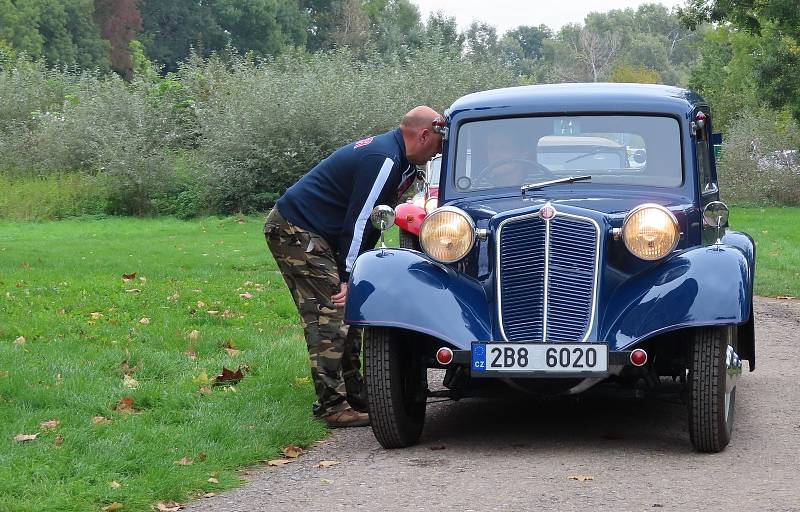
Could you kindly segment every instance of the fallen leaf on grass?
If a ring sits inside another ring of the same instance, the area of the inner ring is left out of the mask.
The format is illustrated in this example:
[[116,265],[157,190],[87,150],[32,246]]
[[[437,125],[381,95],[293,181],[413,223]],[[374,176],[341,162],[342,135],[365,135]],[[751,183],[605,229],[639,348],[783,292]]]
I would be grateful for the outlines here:
[[272,460],[268,460],[267,462],[268,466],[279,467],[287,464],[293,462],[293,459],[276,459]]
[[14,344],[19,345],[25,344],[26,340],[24,337],[25,336],[19,336],[15,339]]
[[60,421],[56,419],[52,420],[51,420],[40,423],[40,428],[43,429],[53,429],[57,427],[60,423]]
[[206,452],[199,452],[197,456],[197,460],[200,462],[202,462],[206,460],[207,456],[205,453]]
[[117,412],[130,414],[135,412],[134,402],[133,398],[129,397],[124,397],[119,400],[114,410]]
[[321,468],[326,468],[340,464],[340,462],[336,461],[327,460],[323,460],[318,463],[318,467]]
[[197,359],[197,354],[190,348],[183,353],[186,355],[186,356],[193,360]]
[[225,309],[222,314],[222,317],[227,319],[232,318],[235,316],[235,313],[230,310],[226,309]]
[[204,498],[210,498],[216,496],[216,494],[212,492],[208,492],[203,495]]
[[103,314],[99,312],[93,312],[90,314],[90,318],[93,320],[97,320],[103,317]]
[[160,512],[176,512],[183,508],[185,505],[174,502],[158,502],[157,505],[157,510]]
[[177,465],[181,465],[185,466],[193,464],[193,462],[189,460],[188,459],[188,458],[184,456],[183,458],[178,461],[176,461],[173,463]]
[[109,484],[111,488],[116,489],[120,488],[122,486],[117,481],[113,481]]
[[792,300],[796,298],[797,297],[791,296],[778,296],[775,298],[782,300]]
[[289,458],[296,458],[300,456],[303,452],[302,448],[292,444],[290,444],[282,449],[282,453]]
[[64,437],[60,434],[56,436],[54,440],[54,444],[57,448],[58,447],[62,445],[64,441]]
[[244,375],[240,366],[235,372],[224,367],[221,374],[215,377],[214,381],[214,385],[233,385],[238,383],[242,379]]
[[169,296],[168,295],[168,300],[175,302],[180,296],[177,292],[173,294]]
[[136,272],[132,272],[134,273],[127,274],[123,274],[122,277],[123,282],[128,282],[134,280],[136,277]]
[[240,294],[240,297],[246,299],[250,299],[253,297],[251,293],[246,292]]
[[111,420],[105,417],[101,416],[94,416],[92,419],[93,424],[97,425],[110,423]]
[[143,276],[141,276],[140,278],[139,276],[139,281],[143,283],[146,283],[147,282],[147,278]]
[[123,384],[125,387],[130,389],[134,389],[138,388],[139,384],[137,380],[126,374],[123,378]]
[[24,442],[34,440],[38,437],[39,433],[35,433],[37,434],[19,434],[14,437],[15,442]]
[[308,377],[295,377],[295,378],[294,382],[295,386],[301,386],[310,384],[310,378]]
[[64,308],[60,308],[57,310],[57,314],[60,316],[64,316],[65,314],[65,310]]
[[211,388],[207,386],[202,386],[198,391],[199,393],[203,395],[207,395],[212,393],[212,389]]
[[212,477],[208,479],[208,482],[211,483],[215,484],[219,484],[219,480],[216,478]]
[[192,379],[193,383],[198,384],[202,386],[206,385],[210,383],[210,380],[206,372],[202,372],[196,376]]
[[197,330],[193,330],[188,334],[188,338],[192,341],[195,341],[199,339],[200,335],[200,332]]
[[211,316],[217,316],[219,313],[219,311],[217,310],[208,310],[205,312]]
[[207,305],[202,301],[197,301],[196,305],[198,309],[201,309],[205,307]]
[[112,512],[120,510],[124,508],[123,504],[116,502],[114,502],[102,508],[102,512]]
[[235,348],[232,343],[232,340],[228,339],[225,343],[224,347],[225,351],[230,355],[228,356],[234,357],[240,354],[242,352],[241,351]]
[[592,481],[594,480],[593,476],[589,475],[571,475],[567,477],[567,479],[579,481]]
[[139,322],[140,324],[145,325],[149,325],[151,320],[147,317],[144,317],[139,320]]
[[125,292],[130,293],[137,294],[141,292],[141,289],[135,288],[131,288],[133,289],[126,289]]

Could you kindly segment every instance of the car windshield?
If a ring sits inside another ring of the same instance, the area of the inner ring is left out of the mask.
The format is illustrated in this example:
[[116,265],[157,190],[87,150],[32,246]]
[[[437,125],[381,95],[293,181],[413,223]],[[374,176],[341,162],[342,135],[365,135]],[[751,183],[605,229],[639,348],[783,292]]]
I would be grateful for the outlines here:
[[512,118],[475,121],[463,124],[458,130],[453,185],[458,192],[520,186],[526,184],[543,182],[571,176],[590,174],[593,179],[581,183],[604,183],[666,187],[678,186],[683,182],[679,125],[677,120],[671,117],[599,115],[593,116]]

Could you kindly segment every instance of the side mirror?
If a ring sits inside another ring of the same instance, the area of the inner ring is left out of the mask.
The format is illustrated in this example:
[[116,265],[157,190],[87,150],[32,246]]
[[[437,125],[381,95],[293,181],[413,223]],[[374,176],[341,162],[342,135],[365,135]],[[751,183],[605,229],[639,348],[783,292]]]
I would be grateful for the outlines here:
[[370,222],[375,228],[381,231],[381,248],[385,248],[384,232],[394,225],[396,216],[395,215],[395,211],[390,207],[386,205],[377,205],[372,211],[370,215]]
[[641,149],[634,151],[633,156],[634,161],[639,164],[642,164],[646,162],[646,151],[642,149]]
[[728,225],[729,213],[728,207],[722,201],[713,201],[708,203],[703,210],[703,224],[708,227],[716,228],[717,232],[717,244],[721,243],[720,230]]
[[722,201],[714,201],[707,204],[703,210],[703,216],[704,224],[708,227],[721,228],[727,226],[729,215],[729,209]]

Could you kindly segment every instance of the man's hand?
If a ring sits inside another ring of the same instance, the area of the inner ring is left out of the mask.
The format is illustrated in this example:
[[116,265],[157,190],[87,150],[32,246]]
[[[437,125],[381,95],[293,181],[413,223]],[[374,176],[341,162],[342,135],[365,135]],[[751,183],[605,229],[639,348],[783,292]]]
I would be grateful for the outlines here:
[[347,291],[347,283],[341,283],[339,293],[334,294],[331,298],[333,303],[337,307],[344,307],[346,301]]

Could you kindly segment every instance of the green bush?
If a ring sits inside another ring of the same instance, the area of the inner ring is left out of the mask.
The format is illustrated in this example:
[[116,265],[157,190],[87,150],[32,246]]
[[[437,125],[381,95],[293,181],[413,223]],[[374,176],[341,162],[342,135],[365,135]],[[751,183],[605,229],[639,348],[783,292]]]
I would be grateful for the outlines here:
[[35,177],[21,178],[8,178],[0,174],[0,218],[16,220],[50,220],[87,215],[103,215],[107,209],[106,188],[102,179],[79,173],[70,174],[53,174]]
[[792,155],[791,151],[797,151],[800,146],[800,129],[792,119],[776,117],[775,112],[761,111],[746,111],[732,121],[724,137],[722,156],[718,164],[719,179],[723,199],[737,205],[750,206],[800,206],[800,155]]

